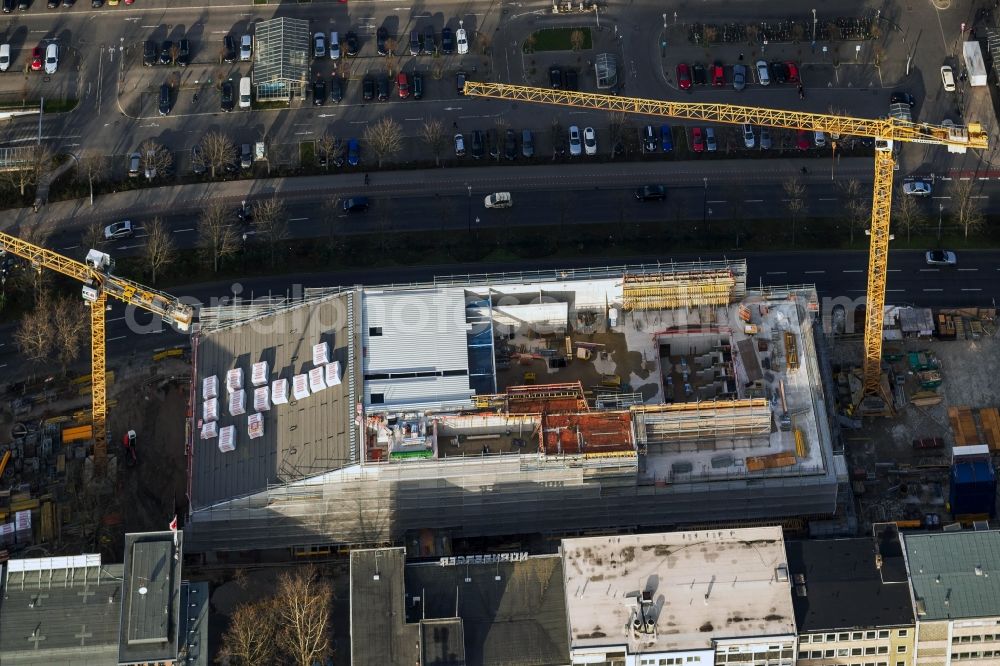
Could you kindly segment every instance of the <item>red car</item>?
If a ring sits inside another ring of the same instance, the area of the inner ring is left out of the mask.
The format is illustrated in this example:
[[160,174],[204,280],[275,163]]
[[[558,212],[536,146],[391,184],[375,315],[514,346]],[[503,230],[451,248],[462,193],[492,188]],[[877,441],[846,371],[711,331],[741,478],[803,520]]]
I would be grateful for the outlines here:
[[35,46],[32,51],[31,68],[32,71],[40,71],[43,66],[43,49],[39,46]]
[[704,152],[705,148],[705,140],[703,130],[698,127],[692,128],[692,148],[694,152],[699,153]]
[[799,71],[797,65],[793,62],[786,62],[785,64],[788,70],[787,83],[799,83]]
[[716,62],[711,68],[712,81],[714,86],[720,87],[725,85],[725,80],[724,69],[722,65]]
[[406,73],[400,72],[397,78],[397,83],[399,96],[402,100],[408,98],[410,94],[410,90],[409,81]]
[[801,150],[808,150],[811,146],[809,133],[804,130],[799,130],[797,134],[797,148]]
[[692,84],[690,70],[687,64],[683,63],[677,64],[677,78],[679,87],[683,90],[689,90]]

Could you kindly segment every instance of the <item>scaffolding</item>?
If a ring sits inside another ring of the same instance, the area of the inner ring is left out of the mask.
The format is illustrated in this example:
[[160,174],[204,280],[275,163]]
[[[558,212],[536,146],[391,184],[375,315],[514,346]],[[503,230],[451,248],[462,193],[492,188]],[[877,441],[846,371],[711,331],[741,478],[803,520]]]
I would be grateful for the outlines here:
[[725,306],[736,300],[737,279],[733,271],[727,267],[716,269],[656,273],[652,274],[625,274],[623,281],[623,309],[628,310],[651,310],[685,308],[701,306]]
[[767,400],[759,398],[725,401],[713,401],[634,407],[632,411],[637,417],[639,437],[646,443],[657,443],[764,437],[769,435],[771,428],[771,411]]

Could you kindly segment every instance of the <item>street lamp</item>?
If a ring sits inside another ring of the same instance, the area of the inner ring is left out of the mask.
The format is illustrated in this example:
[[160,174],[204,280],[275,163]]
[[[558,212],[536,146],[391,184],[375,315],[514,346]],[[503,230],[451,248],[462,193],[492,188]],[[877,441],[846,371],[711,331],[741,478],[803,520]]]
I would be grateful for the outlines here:
[[667,14],[663,12],[662,16],[663,20],[663,29],[666,30],[667,28]]
[[942,222],[943,208],[943,204],[939,204],[939,222],[937,232],[937,240],[940,241],[941,239]]
[[703,182],[704,186],[703,193],[703,224],[707,224],[707,177],[703,177]]
[[468,195],[468,216],[467,214],[468,229],[471,236],[472,230],[472,212],[471,214],[472,201],[471,197],[472,191],[472,187],[467,182],[466,184]]
[[812,41],[812,45],[813,49],[815,48],[817,20],[816,9],[812,9],[813,21]]

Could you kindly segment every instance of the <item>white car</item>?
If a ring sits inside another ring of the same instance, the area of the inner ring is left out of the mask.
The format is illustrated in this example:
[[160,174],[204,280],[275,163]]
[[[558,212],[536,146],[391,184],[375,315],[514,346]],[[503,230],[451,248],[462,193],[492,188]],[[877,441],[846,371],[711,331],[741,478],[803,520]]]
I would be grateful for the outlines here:
[[316,32],[314,36],[314,58],[318,59],[326,56],[326,47],[325,34],[322,32]]
[[579,128],[574,125],[569,128],[569,144],[571,156],[580,156],[582,152],[581,137]]
[[56,73],[58,66],[58,45],[54,43],[49,43],[46,48],[45,55],[44,70],[46,74],[52,74]]
[[585,127],[583,134],[583,138],[585,153],[589,156],[593,156],[597,154],[596,131],[591,127]]
[[457,157],[462,157],[466,155],[464,140],[464,136],[460,133],[454,135],[455,152]]
[[0,71],[6,72],[9,68],[11,61],[11,51],[10,44],[6,43],[0,45]]
[[512,198],[510,192],[499,192],[488,195],[484,199],[484,205],[487,209],[510,208],[512,205]]
[[104,227],[104,236],[105,240],[118,240],[132,237],[134,233],[132,222],[128,220],[123,220]]
[[468,53],[469,48],[468,43],[466,30],[464,28],[460,28],[455,32],[455,36],[457,45],[457,51],[460,55]]
[[756,69],[759,81],[762,86],[768,86],[770,82],[768,63],[764,60],[758,60],[756,63]]
[[953,70],[950,66],[942,66],[940,70],[944,90],[948,92],[954,92],[956,88]]
[[934,266],[954,266],[957,262],[957,258],[955,253],[951,251],[941,250],[934,250],[926,252],[926,264]]
[[245,34],[241,37],[240,50],[240,61],[250,61],[252,54],[252,35]]
[[750,149],[754,148],[755,144],[755,137],[751,124],[745,123],[741,125],[743,134],[745,146],[746,148]]
[[930,183],[922,180],[903,183],[903,191],[905,195],[924,197],[930,196],[932,192],[932,187]]
[[330,59],[336,60],[341,57],[341,52],[338,32],[334,31],[330,31],[329,52]]

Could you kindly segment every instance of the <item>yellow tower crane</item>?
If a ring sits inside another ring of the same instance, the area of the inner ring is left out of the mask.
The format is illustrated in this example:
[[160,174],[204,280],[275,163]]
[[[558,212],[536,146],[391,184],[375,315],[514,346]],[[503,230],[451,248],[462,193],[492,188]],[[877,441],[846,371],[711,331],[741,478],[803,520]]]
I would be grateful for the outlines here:
[[[734,124],[747,124],[802,130],[827,132],[834,136],[868,137],[875,140],[875,166],[870,236],[864,345],[865,351],[862,380],[863,398],[887,398],[881,382],[881,361],[890,223],[894,162],[893,145],[895,141],[947,146],[953,152],[987,148],[987,134],[979,123],[971,123],[965,127],[949,127],[909,122],[894,118],[871,119],[725,104],[663,101],[513,85],[466,81],[464,92],[469,96],[557,105],[682,119]],[[885,403],[884,409],[891,409],[891,403]]]
[[84,301],[90,305],[91,337],[92,426],[94,441],[94,465],[99,470],[103,469],[107,454],[106,420],[107,416],[105,322],[106,301],[108,296],[158,315],[183,332],[189,332],[195,311],[192,306],[183,303],[174,297],[111,274],[113,263],[110,256],[97,250],[90,250],[82,263],[0,231],[0,248],[26,260],[39,269],[44,268],[61,273],[83,283],[82,293]]

